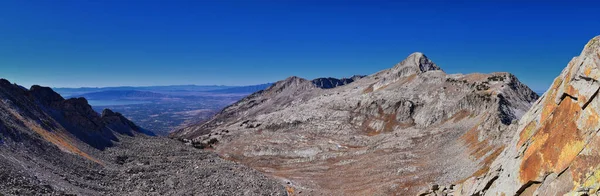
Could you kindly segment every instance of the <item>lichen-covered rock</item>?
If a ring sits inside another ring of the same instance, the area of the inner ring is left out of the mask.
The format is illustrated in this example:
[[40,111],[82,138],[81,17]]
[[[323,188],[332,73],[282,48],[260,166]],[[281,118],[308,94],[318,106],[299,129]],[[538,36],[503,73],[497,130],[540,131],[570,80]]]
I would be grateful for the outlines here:
[[520,120],[518,130],[504,152],[493,162],[491,172],[473,178],[462,183],[460,195],[592,195],[599,194],[600,188],[600,101],[598,97],[600,74],[600,35],[591,40],[585,47],[580,56],[574,58],[556,79],[548,90]]

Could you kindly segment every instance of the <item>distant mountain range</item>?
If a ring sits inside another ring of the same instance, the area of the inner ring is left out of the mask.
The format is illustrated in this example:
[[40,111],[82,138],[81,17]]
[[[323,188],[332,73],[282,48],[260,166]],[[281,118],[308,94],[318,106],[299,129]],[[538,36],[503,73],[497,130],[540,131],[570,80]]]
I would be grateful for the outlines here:
[[[228,93],[245,93],[249,91],[258,89],[259,90],[263,89],[271,85],[271,83],[267,83],[265,84],[252,85],[244,86],[235,86],[213,85],[181,85],[159,86],[147,86],[135,87],[131,86],[109,87],[92,87],[70,88],[53,88],[53,90],[57,92],[63,96],[68,97],[80,96],[86,94],[100,92],[105,92],[116,91],[124,92],[127,91],[144,91],[167,94],[174,95],[187,95],[186,92],[218,92],[219,90],[223,90]],[[255,91],[249,92],[251,93]]]
[[[89,104],[93,106],[93,109],[99,112],[106,108],[119,112],[138,123],[142,127],[147,128],[159,135],[165,135],[182,124],[197,123],[207,119],[212,115],[228,105],[235,102],[252,93],[264,90],[273,85],[272,83],[265,84],[242,86],[224,86],[212,85],[208,86],[186,85],[162,86],[134,87],[73,88],[54,88],[58,93],[68,98],[77,98],[82,97],[87,99]],[[346,85],[363,76],[353,76],[355,77],[338,79],[334,78],[319,78],[312,80],[312,84],[316,87],[325,89]]]
[[211,85],[207,86],[189,85],[158,86],[136,87],[130,87],[126,86],[122,87],[85,88],[54,88],[58,93],[67,98],[77,98],[81,97],[86,98],[96,111],[101,111],[105,108],[109,108],[119,112],[131,119],[134,119],[142,127],[150,129],[159,135],[166,135],[171,130],[178,126],[187,122],[191,123],[205,119],[222,108],[254,92],[263,90],[272,84],[258,84],[260,85],[238,86],[225,86]]
[[274,83],[265,83],[267,84],[263,84],[247,86],[232,87],[221,89],[217,89],[208,91],[208,92],[219,93],[236,94],[240,93],[245,94],[250,94],[267,88],[273,84]]
[[84,97],[90,100],[109,100],[130,99],[143,100],[150,99],[154,99],[167,98],[172,96],[159,93],[152,92],[148,91],[128,90],[108,90],[106,91],[92,92],[74,96],[72,97]]

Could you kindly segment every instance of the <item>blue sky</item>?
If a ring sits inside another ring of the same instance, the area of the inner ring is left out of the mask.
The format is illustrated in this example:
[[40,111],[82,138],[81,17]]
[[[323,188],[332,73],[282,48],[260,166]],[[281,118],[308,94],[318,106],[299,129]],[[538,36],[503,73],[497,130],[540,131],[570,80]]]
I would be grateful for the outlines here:
[[76,1],[60,0],[52,1],[2,0],[0,4],[0,76],[23,85],[39,84],[57,87],[194,84],[244,85],[272,82],[294,75],[311,79],[325,76],[342,77],[357,74],[369,74],[391,67],[414,51],[423,52],[448,73],[461,73],[506,71],[513,73],[535,90],[545,90],[573,56],[578,55],[585,43],[600,32],[599,4],[593,1],[570,2],[546,1],[350,1],[285,0],[273,1],[262,0],[256,1],[189,1],[125,0]]

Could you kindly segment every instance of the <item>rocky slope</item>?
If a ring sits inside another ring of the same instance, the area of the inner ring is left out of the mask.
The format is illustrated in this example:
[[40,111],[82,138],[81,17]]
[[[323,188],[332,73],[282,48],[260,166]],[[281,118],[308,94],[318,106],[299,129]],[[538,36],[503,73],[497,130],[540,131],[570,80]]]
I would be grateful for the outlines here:
[[473,177],[458,185],[454,195],[598,195],[600,190],[600,115],[600,101],[597,97],[600,85],[600,35],[591,40],[585,47],[580,56],[574,58],[555,80],[551,87],[547,91],[520,120],[518,127],[511,140],[499,157],[491,165],[491,170],[481,175]]
[[226,195],[237,194],[252,195],[261,194],[284,195],[285,191],[282,186],[251,169],[221,159],[212,153],[198,150],[166,138],[147,136],[152,133],[140,128],[120,114],[105,109],[101,114],[95,113],[84,98],[75,98],[66,100],[48,87],[33,86],[29,90],[0,78],[0,169],[0,195],[63,195],[67,194],[86,195],[178,195],[186,194],[205,195]]
[[509,73],[474,74],[448,74],[421,53],[415,53],[393,67],[357,80],[349,84],[329,89],[318,88],[311,81],[295,77],[278,82],[264,91],[257,92],[226,108],[207,122],[178,130],[171,135],[201,148],[212,148],[222,157],[245,164],[284,181],[298,195],[368,195],[389,194],[406,195],[415,194],[434,182],[453,183],[488,172],[491,163],[506,146],[516,127],[516,122],[529,108],[538,96]]

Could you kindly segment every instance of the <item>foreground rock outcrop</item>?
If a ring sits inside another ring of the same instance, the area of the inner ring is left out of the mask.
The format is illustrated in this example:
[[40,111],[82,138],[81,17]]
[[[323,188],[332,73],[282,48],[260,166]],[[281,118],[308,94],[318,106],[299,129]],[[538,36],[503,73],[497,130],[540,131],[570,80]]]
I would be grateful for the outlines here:
[[599,135],[600,125],[600,101],[597,97],[600,85],[600,35],[591,40],[585,47],[580,56],[574,58],[555,80],[548,90],[520,120],[518,128],[511,141],[497,159],[493,161],[490,171],[482,175],[476,176],[458,185],[454,195],[598,195],[600,190],[600,139]]
[[199,150],[167,138],[149,136],[150,132],[139,127],[118,113],[105,109],[101,115],[95,112],[84,98],[75,98],[66,100],[48,87],[34,86],[29,90],[0,78],[0,195],[184,195],[286,195],[284,187],[254,170],[219,158],[213,153]]
[[415,194],[434,183],[454,183],[487,173],[493,160],[503,151],[517,127],[516,122],[527,111],[538,96],[513,75],[508,73],[474,74],[447,74],[423,54],[416,52],[392,68],[358,79],[348,84],[328,89],[318,88],[311,81],[296,77],[291,77],[277,83],[265,90],[255,93],[228,107],[206,122],[178,130],[171,135],[200,148],[212,148],[222,157],[239,162],[282,180],[294,193],[304,195],[376,195],[387,194],[408,195]]

